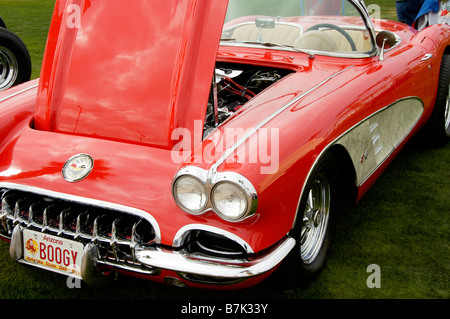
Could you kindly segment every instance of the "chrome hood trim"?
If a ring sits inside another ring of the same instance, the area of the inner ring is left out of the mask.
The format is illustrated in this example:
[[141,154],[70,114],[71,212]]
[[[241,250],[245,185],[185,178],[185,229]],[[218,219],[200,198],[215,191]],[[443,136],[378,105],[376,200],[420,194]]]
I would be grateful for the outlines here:
[[283,106],[277,110],[264,120],[250,130],[242,137],[231,147],[228,148],[214,165],[210,169],[210,173],[215,174],[219,166],[235,151],[253,135],[265,125],[275,118],[277,116],[296,103],[328,82],[339,75],[352,68],[353,68],[353,65],[346,68],[335,73],[302,94],[293,99]]

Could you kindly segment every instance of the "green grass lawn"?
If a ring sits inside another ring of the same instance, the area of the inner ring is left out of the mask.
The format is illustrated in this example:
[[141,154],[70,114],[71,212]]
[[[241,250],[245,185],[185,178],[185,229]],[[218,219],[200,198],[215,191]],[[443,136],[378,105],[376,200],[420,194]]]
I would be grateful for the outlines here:
[[[81,288],[69,289],[66,284],[66,277],[14,263],[9,257],[8,244],[0,240],[0,299],[78,298],[82,299],[137,298],[156,299],[219,299],[223,300],[249,298],[260,300],[281,299],[372,299],[401,298],[450,299],[449,272],[450,268],[449,247],[450,171],[449,167],[450,145],[439,149],[430,148],[421,138],[416,138],[408,145],[356,207],[344,213],[339,221],[328,264],[319,278],[308,287],[285,291],[281,291],[266,285],[242,291],[227,292],[181,289],[120,277],[116,284],[107,288],[94,288],[83,283]],[[33,78],[38,78],[54,0],[26,1],[0,1],[0,13],[9,28],[20,36],[29,48],[33,63]],[[376,263],[381,269],[381,288],[368,288],[366,281],[369,275],[366,267]],[[396,19],[394,0],[381,1],[365,1],[380,5],[382,18]]]

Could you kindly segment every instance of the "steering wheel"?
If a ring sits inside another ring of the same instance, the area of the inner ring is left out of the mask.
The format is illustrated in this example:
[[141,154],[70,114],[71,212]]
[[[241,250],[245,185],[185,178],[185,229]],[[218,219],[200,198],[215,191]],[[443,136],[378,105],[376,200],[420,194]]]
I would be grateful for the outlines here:
[[352,51],[357,51],[355,43],[351,36],[342,28],[333,24],[324,23],[320,23],[312,26],[305,32],[313,30],[318,30],[321,28],[328,28],[333,29],[337,31],[343,35],[349,43],[351,47]]

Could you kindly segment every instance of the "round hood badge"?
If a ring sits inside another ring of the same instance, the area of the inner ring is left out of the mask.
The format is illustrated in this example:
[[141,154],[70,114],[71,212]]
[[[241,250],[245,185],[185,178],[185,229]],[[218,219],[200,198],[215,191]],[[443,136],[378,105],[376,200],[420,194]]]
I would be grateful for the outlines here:
[[94,164],[92,157],[86,154],[79,154],[70,158],[64,165],[62,170],[62,174],[65,180],[69,182],[75,182],[79,181],[83,179],[92,171]]

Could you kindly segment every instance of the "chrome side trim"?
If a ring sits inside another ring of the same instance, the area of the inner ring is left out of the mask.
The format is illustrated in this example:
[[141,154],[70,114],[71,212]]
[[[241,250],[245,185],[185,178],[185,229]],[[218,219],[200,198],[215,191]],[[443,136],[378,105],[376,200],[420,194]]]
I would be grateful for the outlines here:
[[359,187],[376,171],[404,140],[417,124],[424,110],[423,102],[419,98],[413,97],[407,97],[399,100],[390,105],[379,110],[353,127],[342,135],[333,145],[339,144],[345,147],[349,153],[356,171],[357,178],[356,185]]
[[[307,183],[311,175],[313,170],[316,166],[318,162],[322,157],[325,152],[329,150],[333,146],[339,144],[339,141],[344,137],[350,132],[370,119],[396,104],[400,102],[406,101],[411,99],[420,101],[422,106],[422,110],[423,112],[423,102],[420,98],[416,97],[407,97],[398,100],[395,102],[375,112],[364,119],[347,130],[324,148],[317,157],[310,169],[307,175],[299,197],[295,216],[293,222],[293,228],[296,222],[302,196]],[[420,115],[411,127],[405,132],[404,136],[398,139],[393,148],[389,153],[385,154],[385,156],[381,161],[380,159],[378,163],[365,178],[361,179],[357,181],[355,186],[359,187],[363,185],[370,177],[390,156],[406,138],[411,132],[417,124],[420,119],[422,113]],[[369,125],[368,129],[370,133],[374,132],[378,127],[379,123],[374,123],[371,125]],[[370,143],[374,140],[370,139]],[[348,149],[346,150],[351,154]]]
[[63,199],[63,200],[67,200],[72,202],[86,204],[105,208],[118,211],[122,211],[133,215],[138,216],[146,220],[151,224],[154,229],[155,233],[155,243],[160,245],[161,241],[161,234],[159,226],[156,220],[148,213],[144,211],[138,209],[103,201],[57,192],[34,187],[11,183],[7,182],[2,182],[4,183],[0,183],[0,188],[6,188],[34,193],[40,195]]
[[183,227],[178,231],[173,240],[173,245],[172,243],[173,248],[177,248],[181,247],[184,243],[187,237],[191,231],[196,230],[206,231],[224,236],[231,240],[235,241],[237,243],[242,247],[243,247],[248,254],[253,254],[254,252],[250,245],[245,241],[236,235],[234,234],[216,227],[200,224],[191,224]]
[[281,113],[314,91],[322,86],[335,77],[354,67],[350,66],[332,75],[299,96],[295,98],[273,113],[268,117],[256,126],[250,130],[231,147],[227,149],[221,157],[210,169],[213,174],[217,172],[217,168],[241,145],[246,141],[253,135],[261,128]]
[[286,237],[262,255],[260,255],[248,261],[228,263],[210,260],[199,259],[188,256],[181,251],[169,251],[161,249],[146,249],[142,250],[137,253],[137,258],[139,262],[149,267],[163,269],[178,272],[216,278],[228,278],[233,279],[248,278],[264,274],[277,266],[285,258],[295,245],[296,241],[291,237]]
[[0,98],[0,103],[5,101],[11,98],[21,94],[38,87],[39,84],[35,84],[35,85],[29,87],[21,90],[12,94],[1,99]]

